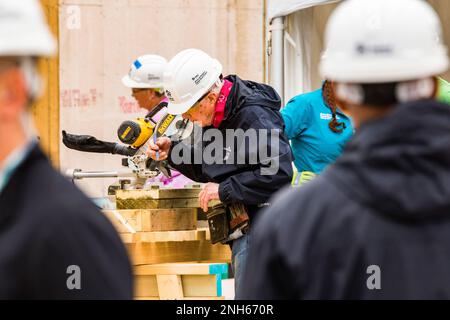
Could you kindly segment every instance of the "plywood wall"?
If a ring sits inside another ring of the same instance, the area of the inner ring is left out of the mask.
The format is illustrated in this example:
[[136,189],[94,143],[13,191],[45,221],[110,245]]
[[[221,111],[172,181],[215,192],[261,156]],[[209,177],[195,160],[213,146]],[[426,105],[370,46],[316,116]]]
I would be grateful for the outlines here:
[[[131,63],[139,55],[153,53],[159,54],[169,59],[182,49],[193,47],[202,49],[223,62],[225,74],[236,73],[244,78],[262,81],[264,76],[263,49],[263,0],[65,0],[60,0],[60,31],[60,128],[71,133],[94,135],[98,138],[111,141],[117,141],[116,134],[117,127],[123,120],[144,115],[143,111],[138,108],[128,89],[122,86],[120,78],[128,72]],[[89,170],[100,170],[120,168],[120,157],[82,153],[70,150],[61,145],[61,169],[78,168]],[[107,187],[114,180],[104,179],[92,181],[83,181],[77,184],[91,196],[105,196]]]

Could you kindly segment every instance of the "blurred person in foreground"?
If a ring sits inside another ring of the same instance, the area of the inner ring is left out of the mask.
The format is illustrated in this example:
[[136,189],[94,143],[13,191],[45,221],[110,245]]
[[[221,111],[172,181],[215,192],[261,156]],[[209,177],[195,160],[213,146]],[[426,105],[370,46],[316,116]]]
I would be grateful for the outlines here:
[[349,109],[357,129],[356,134],[347,145],[342,156],[320,176],[300,189],[282,192],[273,202],[273,206],[263,213],[254,230],[245,277],[237,298],[254,299],[450,299],[450,271],[450,170],[450,107],[436,101],[437,76],[447,70],[449,64],[446,48],[441,41],[441,26],[438,16],[427,2],[419,0],[349,0],[344,2],[333,12],[326,29],[325,53],[320,64],[321,76],[335,82],[335,93],[341,107]]
[[0,299],[132,299],[132,274],[126,251],[117,233],[111,224],[79,190],[55,171],[38,145],[36,137],[30,128],[31,104],[39,97],[40,79],[36,67],[36,60],[41,57],[51,57],[56,49],[56,44],[46,25],[38,0],[1,0],[0,5],[0,102],[0,293]]

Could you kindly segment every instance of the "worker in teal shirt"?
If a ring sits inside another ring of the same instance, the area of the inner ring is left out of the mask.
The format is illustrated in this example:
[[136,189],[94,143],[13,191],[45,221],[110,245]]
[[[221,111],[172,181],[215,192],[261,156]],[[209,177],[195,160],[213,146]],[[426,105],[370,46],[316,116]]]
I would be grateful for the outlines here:
[[325,81],[321,89],[305,94],[299,95],[291,99],[281,112],[286,125],[285,132],[287,136],[291,141],[291,145],[295,159],[294,162],[297,172],[294,176],[292,185],[297,186],[312,179],[316,175],[321,173],[325,167],[332,163],[340,156],[346,143],[351,137],[354,131],[351,119],[338,108],[337,108],[333,93],[333,83],[329,81]]

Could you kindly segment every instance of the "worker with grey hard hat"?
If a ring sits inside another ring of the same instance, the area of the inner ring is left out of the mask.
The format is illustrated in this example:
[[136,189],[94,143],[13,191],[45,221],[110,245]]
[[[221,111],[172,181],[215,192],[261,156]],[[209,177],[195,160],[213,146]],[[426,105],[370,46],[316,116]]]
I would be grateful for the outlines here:
[[348,109],[357,128],[356,133],[334,165],[313,181],[298,190],[284,192],[262,216],[256,226],[244,284],[237,297],[245,299],[449,299],[450,230],[450,109],[448,105],[436,101],[437,77],[448,69],[449,61],[446,48],[442,41],[442,29],[438,15],[425,0],[347,0],[335,9],[328,22],[325,34],[325,51],[319,66],[322,76],[335,82],[335,93],[341,107]]
[[0,6],[0,217],[0,299],[131,299],[133,291],[131,269],[126,250],[113,226],[77,188],[55,171],[37,143],[37,139],[30,128],[30,105],[38,97],[41,90],[41,82],[36,66],[36,59],[51,56],[56,52],[56,43],[45,22],[39,2],[35,0],[1,0]]

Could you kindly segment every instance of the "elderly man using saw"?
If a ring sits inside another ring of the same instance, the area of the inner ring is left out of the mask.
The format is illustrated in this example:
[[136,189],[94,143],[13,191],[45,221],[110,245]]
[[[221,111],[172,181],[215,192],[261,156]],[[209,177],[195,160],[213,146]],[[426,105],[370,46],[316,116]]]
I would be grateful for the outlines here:
[[[172,141],[166,137],[160,138],[149,147],[148,155],[154,159],[168,159],[171,165],[192,180],[206,183],[199,196],[200,205],[204,211],[208,211],[208,203],[213,200],[219,200],[229,208],[239,208],[241,222],[248,216],[248,225],[238,234],[221,242],[229,242],[232,248],[232,262],[237,289],[241,282],[241,273],[245,264],[249,243],[248,226],[252,224],[260,207],[266,205],[272,194],[291,181],[292,175],[292,158],[289,143],[283,132],[284,123],[279,111],[281,104],[280,98],[274,89],[266,85],[250,81],[245,81],[234,75],[222,77],[222,64],[202,51],[195,49],[188,49],[179,53],[170,61],[164,74],[164,88],[169,99],[168,112],[172,114],[182,114],[183,118],[197,123],[201,128],[202,139],[191,143]],[[221,145],[211,155],[212,159],[206,159],[209,150]],[[244,132],[244,137],[239,138],[238,131]],[[256,141],[250,138],[254,134]]]

